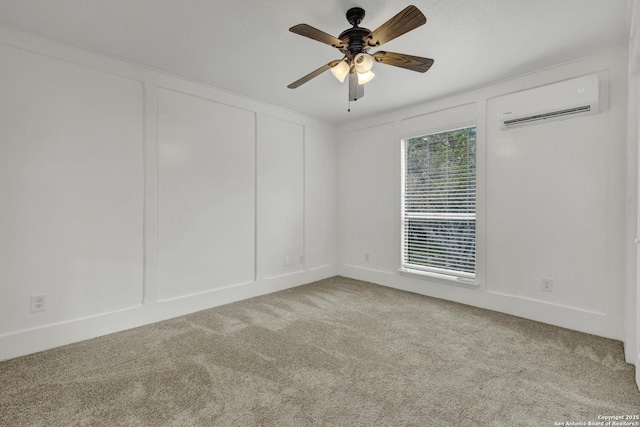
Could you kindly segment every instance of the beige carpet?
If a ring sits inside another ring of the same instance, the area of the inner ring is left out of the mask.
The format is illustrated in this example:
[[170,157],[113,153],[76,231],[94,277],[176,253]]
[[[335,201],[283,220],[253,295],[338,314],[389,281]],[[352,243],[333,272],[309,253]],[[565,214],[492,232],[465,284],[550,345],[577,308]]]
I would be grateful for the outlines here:
[[622,343],[480,309],[338,277],[293,289],[196,313],[191,315],[0,363],[0,426],[128,425],[133,426],[512,426],[524,425],[553,426],[555,422],[596,422],[599,415],[640,414],[640,394],[634,384],[634,367],[624,363]]

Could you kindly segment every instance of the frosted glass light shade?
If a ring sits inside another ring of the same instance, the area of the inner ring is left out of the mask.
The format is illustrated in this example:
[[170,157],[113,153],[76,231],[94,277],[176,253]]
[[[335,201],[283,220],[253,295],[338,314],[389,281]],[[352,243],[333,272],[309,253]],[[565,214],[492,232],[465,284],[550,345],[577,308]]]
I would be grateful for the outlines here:
[[362,85],[368,82],[374,78],[375,74],[371,71],[367,71],[366,73],[359,73],[357,74],[358,78],[358,85]]
[[343,60],[335,66],[330,69],[330,70],[335,77],[342,83],[345,79],[347,74],[348,74],[350,68],[348,64],[345,60]]
[[374,62],[373,58],[371,55],[364,53],[360,53],[355,56],[354,60],[355,68],[358,73],[364,74],[371,70]]

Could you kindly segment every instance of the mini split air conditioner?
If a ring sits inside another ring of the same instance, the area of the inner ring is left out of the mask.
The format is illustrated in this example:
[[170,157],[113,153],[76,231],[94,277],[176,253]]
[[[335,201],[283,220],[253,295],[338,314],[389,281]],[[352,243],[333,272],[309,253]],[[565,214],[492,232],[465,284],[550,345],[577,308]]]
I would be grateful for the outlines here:
[[597,74],[586,76],[580,77],[506,95],[498,98],[498,121],[501,129],[508,129],[553,121],[579,117],[599,113],[599,78]]

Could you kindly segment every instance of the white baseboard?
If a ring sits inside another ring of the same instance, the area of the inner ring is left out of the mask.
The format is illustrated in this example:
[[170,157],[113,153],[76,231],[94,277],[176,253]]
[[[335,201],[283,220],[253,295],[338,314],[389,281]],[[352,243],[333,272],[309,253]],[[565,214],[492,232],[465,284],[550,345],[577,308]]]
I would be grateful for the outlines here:
[[285,276],[275,279],[261,279],[253,282],[236,285],[163,301],[152,302],[96,315],[9,333],[0,335],[0,361],[17,357],[133,328],[250,298],[298,286],[337,275],[336,267],[327,267]]
[[569,329],[623,341],[624,336],[623,319],[600,313],[568,306],[546,303],[542,301],[488,292],[477,289],[471,289],[406,277],[399,274],[347,265],[341,265],[338,269],[338,273],[343,276],[432,297],[458,302],[468,305],[500,312]]
[[640,390],[640,350],[636,349],[636,356],[634,361],[628,363],[632,363],[636,368],[636,386],[638,386],[638,390]]
[[636,384],[639,390],[640,390],[640,352],[638,352],[635,359],[634,363],[635,367],[635,376]]

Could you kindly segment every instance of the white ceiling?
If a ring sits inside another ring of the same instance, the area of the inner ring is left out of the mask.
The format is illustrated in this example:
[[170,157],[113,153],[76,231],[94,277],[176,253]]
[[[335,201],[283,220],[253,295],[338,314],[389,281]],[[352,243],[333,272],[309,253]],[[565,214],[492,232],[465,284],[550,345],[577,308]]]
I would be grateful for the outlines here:
[[[438,97],[522,74],[606,50],[627,46],[629,0],[423,0],[403,1],[381,0],[13,0],[0,0],[0,23],[109,56],[120,58],[293,110],[337,124],[368,115],[423,102]],[[384,45],[385,50],[433,58],[436,64],[425,74],[379,64],[375,65],[376,78],[365,86],[365,97],[351,105],[353,112],[347,113],[348,84],[340,84],[329,71],[294,90],[285,86],[341,55],[336,49],[289,32],[288,28],[299,23],[306,23],[335,36],[350,26],[345,17],[347,8],[358,6],[365,9],[367,15],[360,25],[373,30],[409,4],[415,4],[427,17],[427,24]]]

